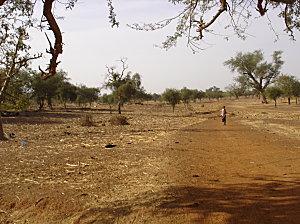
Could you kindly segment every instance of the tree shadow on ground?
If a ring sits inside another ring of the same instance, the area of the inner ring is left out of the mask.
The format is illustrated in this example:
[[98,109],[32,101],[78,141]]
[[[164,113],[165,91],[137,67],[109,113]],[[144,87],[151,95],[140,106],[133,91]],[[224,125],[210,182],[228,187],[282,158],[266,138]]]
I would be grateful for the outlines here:
[[82,113],[73,113],[57,111],[32,111],[28,112],[23,112],[19,115],[14,117],[2,117],[3,124],[28,124],[32,125],[39,124],[57,124],[64,123],[62,119],[67,119],[78,118],[82,117]]
[[[181,132],[206,132],[204,133],[213,132],[234,132],[245,131],[242,129],[225,129],[226,127],[223,129],[206,129],[202,128],[204,129],[200,128],[188,128],[180,129]],[[224,125],[220,125],[221,127]]]
[[[177,217],[190,217],[188,223],[216,223],[239,224],[294,224],[299,223],[300,217],[300,180],[288,181],[277,181],[257,181],[251,184],[238,184],[225,186],[216,188],[212,187],[176,186],[169,187],[165,190],[160,192],[147,192],[127,201],[116,201],[109,206],[104,208],[93,208],[93,215],[94,219],[88,215],[91,208],[87,209],[78,219],[78,223],[85,223],[84,220],[92,220],[96,223],[104,217],[110,217],[110,223],[114,223],[120,219],[126,223],[134,217],[136,223],[143,223],[144,218],[148,216],[160,223],[160,220],[169,220],[178,223],[187,223]],[[220,214],[223,218],[222,222],[214,220],[213,217]],[[133,214],[141,209],[144,215],[140,216]],[[264,180],[268,180],[271,178],[266,176]]]
[[288,186],[280,182],[275,182],[265,184],[252,184],[247,186],[239,185],[234,185],[229,187],[217,189],[207,189],[191,187],[180,187],[170,188],[167,193],[173,192],[173,198],[165,198],[166,201],[160,204],[159,207],[161,210],[166,211],[166,215],[170,215],[177,213],[184,212],[188,210],[193,213],[197,213],[199,217],[195,221],[199,224],[214,214],[219,213],[227,214],[226,223],[235,224],[233,223],[246,224],[255,223],[266,224],[275,223],[296,224],[300,219],[299,209],[300,205],[299,197],[300,193],[299,182],[296,186],[293,182]]

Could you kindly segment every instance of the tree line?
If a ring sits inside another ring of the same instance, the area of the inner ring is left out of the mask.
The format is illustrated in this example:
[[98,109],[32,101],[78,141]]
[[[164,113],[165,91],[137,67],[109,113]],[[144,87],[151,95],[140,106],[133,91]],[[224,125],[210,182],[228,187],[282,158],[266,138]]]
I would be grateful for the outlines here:
[[[17,76],[13,76],[6,90],[0,103],[0,110],[26,110],[35,102],[38,110],[43,110],[46,106],[50,109],[53,109],[53,101],[59,101],[66,109],[67,103],[76,103],[80,106],[85,106],[97,100],[100,92],[99,88],[91,88],[84,85],[75,85],[69,82],[69,78],[67,77],[67,73],[62,70],[58,71],[56,76],[51,77],[47,79],[43,79],[40,73],[36,71],[28,70],[23,69]],[[3,74],[0,69],[0,80]]]
[[[300,95],[300,82],[295,76],[289,75],[284,75],[277,71],[270,76],[268,72],[273,71],[271,65],[267,66],[267,62],[259,63],[248,60],[246,64],[238,64],[240,66],[253,69],[251,75],[259,80],[260,85],[255,85],[254,80],[249,78],[250,71],[246,73],[240,70],[237,77],[234,79],[234,83],[230,85],[223,91],[219,87],[213,86],[204,91],[196,89],[190,89],[184,86],[182,89],[166,88],[162,94],[154,93],[147,93],[142,84],[141,74],[128,71],[128,66],[125,59],[121,59],[121,69],[118,70],[115,66],[107,67],[107,71],[106,78],[101,88],[87,87],[84,85],[75,85],[71,83],[66,72],[62,70],[58,71],[56,76],[52,76],[45,80],[40,72],[34,71],[29,68],[24,68],[18,71],[18,74],[11,76],[5,87],[1,95],[0,107],[0,111],[14,110],[15,111],[22,111],[26,110],[34,104],[38,110],[45,109],[46,105],[49,109],[53,109],[53,102],[60,103],[66,110],[68,104],[76,105],[82,107],[91,106],[93,102],[108,104],[112,112],[112,105],[117,105],[117,110],[120,115],[121,109],[127,102],[141,103],[144,101],[164,101],[171,105],[173,113],[176,105],[182,102],[187,110],[191,101],[192,102],[200,101],[205,98],[209,100],[219,100],[225,97],[233,97],[238,98],[241,96],[255,96],[262,97],[263,102],[266,102],[267,97],[275,102],[275,107],[278,97],[286,97],[289,105],[293,96],[297,100]],[[0,83],[3,87],[3,80],[5,80],[6,70],[2,67],[0,70]],[[0,138],[3,138],[3,131],[2,122],[0,116]],[[103,87],[111,92],[100,95]],[[235,62],[239,58],[229,59]],[[257,51],[253,53],[246,53],[257,55]],[[250,61],[251,66],[247,65]],[[229,60],[224,63],[229,63]]]
[[[0,103],[0,110],[26,110],[35,103],[38,110],[42,110],[46,107],[53,110],[53,101],[57,102],[67,108],[67,103],[76,104],[80,107],[84,107],[90,105],[94,102],[98,102],[108,104],[111,111],[113,105],[117,105],[117,111],[121,115],[121,109],[124,104],[128,102],[140,103],[147,100],[160,101],[164,101],[170,104],[174,111],[176,104],[181,102],[188,108],[189,103],[199,101],[205,98],[209,100],[218,100],[225,97],[233,97],[238,98],[242,96],[254,96],[261,97],[262,102],[267,102],[267,98],[275,101],[280,97],[286,97],[289,105],[291,102],[291,98],[295,98],[297,104],[297,99],[300,95],[300,82],[295,76],[289,75],[284,75],[279,72],[272,74],[272,79],[268,72],[262,72],[263,68],[259,66],[267,67],[265,61],[262,66],[256,62],[255,67],[249,58],[245,63],[237,66],[249,68],[249,61],[252,63],[253,77],[257,78],[258,85],[248,77],[250,73],[245,73],[243,70],[239,71],[239,75],[234,78],[234,82],[222,90],[219,87],[213,86],[205,90],[191,89],[184,87],[182,89],[166,88],[162,94],[154,93],[148,93],[142,85],[141,74],[128,71],[128,66],[125,59],[120,59],[121,67],[119,70],[114,66],[107,67],[106,78],[101,88],[87,87],[84,85],[75,85],[71,83],[66,72],[61,70],[54,76],[44,80],[40,72],[34,71],[29,68],[21,70],[17,75],[11,77],[9,84],[2,95],[2,99]],[[0,70],[0,81],[5,75],[5,71],[3,67]],[[230,59],[230,63],[235,62],[240,59],[240,53],[236,58]],[[104,88],[110,91],[101,95],[100,90]],[[256,51],[253,53],[245,53],[256,56],[258,52],[261,56],[261,52]],[[225,64],[229,63],[227,60]]]

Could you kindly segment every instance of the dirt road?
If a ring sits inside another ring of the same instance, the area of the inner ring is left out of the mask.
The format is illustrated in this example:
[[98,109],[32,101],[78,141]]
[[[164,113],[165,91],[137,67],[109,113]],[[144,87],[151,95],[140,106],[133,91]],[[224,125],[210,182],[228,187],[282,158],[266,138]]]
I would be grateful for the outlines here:
[[39,161],[32,162],[30,167],[13,167],[13,163],[19,159],[25,160],[37,155],[41,158],[44,153],[39,150],[29,153],[6,150],[5,158],[2,152],[2,171],[10,165],[11,169],[3,175],[2,180],[9,175],[16,177],[0,184],[0,223],[72,223],[76,224],[87,223],[187,223],[220,224],[295,224],[300,222],[300,140],[295,138],[288,139],[270,131],[261,131],[242,124],[238,117],[229,117],[227,126],[223,126],[218,118],[211,118],[197,124],[177,130],[160,141],[135,145],[130,145],[130,150],[125,147],[100,152],[95,148],[86,148],[82,151],[62,151],[43,159],[43,165],[38,165]]
[[[172,166],[176,168],[176,185],[172,186],[165,191],[166,197],[159,207],[162,215],[173,219],[173,223],[260,223],[300,223],[300,171],[299,141],[282,139],[275,134],[261,132],[242,125],[234,119],[230,119],[228,126],[222,126],[218,120],[211,119],[195,126],[181,130],[173,139],[168,148],[174,159]],[[172,144],[178,140],[178,144]]]

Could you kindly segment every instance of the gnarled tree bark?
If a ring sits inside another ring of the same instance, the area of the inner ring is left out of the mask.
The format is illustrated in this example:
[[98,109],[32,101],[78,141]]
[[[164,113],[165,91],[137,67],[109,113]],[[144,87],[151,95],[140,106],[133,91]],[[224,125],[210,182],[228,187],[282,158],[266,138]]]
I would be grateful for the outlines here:
[[45,76],[45,78],[52,76],[56,74],[56,69],[59,62],[57,62],[58,56],[63,52],[62,45],[62,35],[59,27],[53,15],[52,11],[53,3],[56,0],[45,0],[44,3],[43,15],[45,16],[48,22],[50,30],[53,32],[55,39],[54,47],[52,47],[52,45],[49,39],[48,40],[50,45],[50,49],[46,52],[52,55],[52,58],[50,59],[50,63],[47,69],[48,73],[48,74],[43,73]]

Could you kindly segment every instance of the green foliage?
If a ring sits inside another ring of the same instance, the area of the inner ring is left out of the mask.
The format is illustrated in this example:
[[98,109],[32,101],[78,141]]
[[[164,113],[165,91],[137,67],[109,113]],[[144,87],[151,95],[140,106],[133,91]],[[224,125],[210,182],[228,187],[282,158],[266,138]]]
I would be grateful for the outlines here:
[[300,97],[300,81],[297,80],[294,84],[293,92],[293,96],[297,97],[295,98]]
[[100,102],[107,104],[108,104],[110,105],[115,103],[115,96],[114,98],[113,94],[103,94],[101,98],[100,96]]
[[188,105],[190,101],[193,97],[193,91],[189,89],[186,87],[185,87],[181,89],[180,92],[180,97],[184,104],[187,105]]
[[278,86],[281,90],[283,93],[285,97],[290,97],[294,96],[295,83],[297,82],[296,78],[294,76],[286,75],[282,75],[280,76],[279,76],[276,82],[276,86]]
[[148,93],[143,89],[139,90],[136,90],[135,96],[134,97],[134,101],[136,101],[140,102],[145,101],[152,100],[152,95],[149,93]]
[[[16,86],[18,78],[15,77],[22,74],[23,70],[28,67],[30,61],[41,56],[39,55],[30,55],[30,46],[28,43],[29,36],[27,30],[33,26],[33,21],[31,17],[32,11],[32,3],[28,1],[11,1],[7,1],[6,4],[0,7],[0,71],[0,103],[5,103],[7,107],[13,100],[14,105],[9,105],[17,108],[25,108],[27,104],[23,100],[19,101],[19,99],[13,99],[14,96],[20,95],[20,87]],[[13,85],[9,84],[14,81]],[[7,102],[8,99],[11,102]]]
[[272,63],[265,62],[263,54],[261,50],[257,50],[253,52],[244,53],[240,52],[236,54],[236,56],[224,62],[224,64],[230,68],[232,72],[238,72],[239,76],[235,81],[240,81],[241,86],[247,87],[248,86],[257,90],[261,94],[263,98],[263,102],[266,102],[265,93],[265,89],[272,83],[273,83],[280,73],[280,70],[284,62],[282,61],[281,57],[282,51],[274,51],[272,57]]
[[66,79],[66,73],[62,71],[59,71],[56,76],[52,76],[47,79],[46,80],[42,78],[40,73],[36,73],[32,75],[31,82],[31,86],[33,90],[33,96],[39,106],[39,109],[43,109],[45,101],[47,101],[49,108],[53,109],[51,108],[53,107],[52,103],[53,99],[58,97],[60,92],[61,91],[59,91],[63,84]]
[[103,94],[100,98],[100,102],[103,103],[104,103],[109,105],[110,113],[112,112],[112,104],[116,103],[115,102],[115,98],[113,94]]
[[220,88],[219,88],[215,86],[212,87],[208,88],[210,89],[206,89],[205,93],[206,97],[208,97],[210,99],[219,99],[223,97],[223,93]]
[[106,80],[104,84],[105,87],[111,90],[116,102],[118,103],[118,111],[120,115],[121,113],[121,106],[126,102],[127,102],[132,99],[137,99],[145,94],[144,90],[141,86],[141,76],[137,73],[136,73],[132,75],[130,71],[126,73],[126,71],[128,67],[126,64],[126,59],[121,59],[120,61],[122,64],[122,68],[121,72],[117,71],[115,67],[107,67],[108,71]]
[[206,95],[205,92],[204,92],[201,90],[194,89],[193,91],[192,89],[192,98],[195,102],[197,99],[200,100],[202,99],[205,98]]
[[169,88],[165,90],[162,95],[162,98],[172,106],[173,110],[174,113],[175,105],[180,103],[181,97],[180,91],[176,89],[170,88]]
[[86,105],[88,102],[90,105],[94,102],[98,100],[99,96],[99,92],[101,91],[97,88],[90,88],[83,85],[79,87],[78,86],[77,93],[77,101],[81,106],[81,104]]
[[123,103],[129,101],[136,93],[136,87],[134,82],[130,80],[127,81],[127,82],[119,86],[114,93],[115,96],[118,101]]
[[281,89],[275,86],[271,86],[273,87],[268,87],[266,90],[267,95],[270,99],[275,100],[279,98],[283,93]]
[[230,85],[226,87],[226,89],[230,96],[232,96],[236,97],[237,100],[240,96],[241,96],[245,94],[246,91],[244,87],[243,89],[243,85],[239,83],[234,83],[230,84]]
[[2,98],[2,108],[8,110],[26,110],[30,105],[31,90],[30,83],[30,71],[22,70],[15,76],[11,77],[10,81],[7,86],[5,93]]
[[135,90],[132,96],[130,97],[134,100],[140,101],[147,100],[151,99],[151,97],[145,90],[142,86],[141,78],[140,74],[136,73],[131,77],[131,81],[133,84],[133,86]]
[[161,95],[156,93],[152,93],[154,94],[151,94],[151,99],[156,102],[158,100],[161,98]]
[[136,90],[140,90],[142,89],[141,82],[141,77],[139,73],[134,73],[136,74],[132,75],[130,79],[133,85]]
[[77,98],[77,87],[74,85],[66,81],[62,83],[59,89],[59,95],[61,100],[64,104],[65,108],[67,102],[75,102]]
[[296,77],[289,75],[282,75],[277,79],[276,83],[276,87],[277,85],[281,90],[282,91],[284,96],[288,98],[288,104],[290,104],[291,97],[294,96],[296,99],[296,104],[297,102],[297,97],[299,97],[300,93],[300,88],[299,90],[300,83],[296,78]]
[[271,86],[273,87],[269,87],[266,89],[266,93],[268,97],[269,98],[273,100],[274,100],[275,104],[276,107],[276,102],[277,100],[283,93],[281,89],[275,86]]

